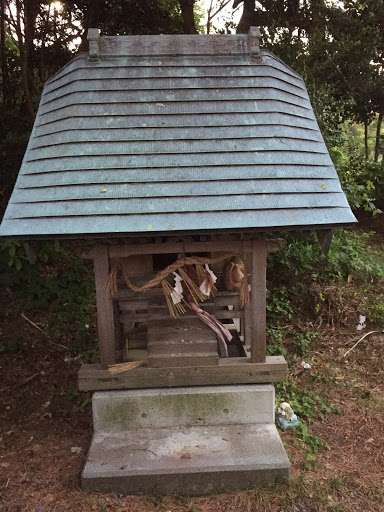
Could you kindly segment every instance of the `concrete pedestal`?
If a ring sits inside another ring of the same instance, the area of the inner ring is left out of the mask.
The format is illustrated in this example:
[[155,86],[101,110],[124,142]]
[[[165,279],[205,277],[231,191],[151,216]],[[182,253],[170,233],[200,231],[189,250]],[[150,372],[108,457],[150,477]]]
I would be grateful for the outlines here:
[[267,384],[224,386],[99,392],[93,395],[94,437],[82,475],[82,489],[115,492],[125,494],[146,494],[165,495],[175,493],[187,495],[201,495],[275,483],[289,477],[290,464],[274,424],[274,387]]

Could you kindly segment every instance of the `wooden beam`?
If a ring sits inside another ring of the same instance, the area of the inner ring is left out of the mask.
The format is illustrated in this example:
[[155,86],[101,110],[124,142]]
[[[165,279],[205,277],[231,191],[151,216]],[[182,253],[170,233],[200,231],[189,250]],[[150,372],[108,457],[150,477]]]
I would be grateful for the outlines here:
[[[136,254],[159,254],[208,252],[218,252],[241,253],[252,252],[253,245],[253,241],[248,241],[231,240],[227,241],[211,241],[176,243],[141,244],[113,245],[110,246],[110,258],[125,257]],[[284,239],[273,239],[269,240],[265,240],[268,252],[277,252],[285,247],[286,243]]]
[[261,239],[253,241],[252,260],[251,291],[251,361],[254,363],[264,363],[266,359],[266,270],[267,244],[266,240]]
[[[152,311],[151,314],[147,313],[143,313],[125,312],[126,311],[121,312],[119,316],[121,323],[125,324],[133,322],[145,322],[155,320],[166,320],[170,318],[170,313],[166,310],[162,310],[158,311]],[[211,306],[206,306],[204,303],[200,306],[207,312],[215,316],[218,320],[228,319],[243,318],[245,313],[241,310],[218,310]],[[187,319],[196,318],[195,314],[188,311],[181,317]]]
[[106,368],[110,365],[116,363],[115,352],[116,339],[115,328],[115,314],[112,300],[105,286],[109,276],[109,270],[108,245],[101,245],[93,248],[94,260],[94,267],[96,290],[96,298],[97,316],[100,356],[100,363],[102,368]]
[[124,362],[125,342],[125,338],[123,325],[120,321],[120,314],[118,305],[118,301],[112,301],[113,309],[114,324],[115,334],[115,362]]
[[233,358],[219,359],[219,364],[215,366],[156,368],[140,367],[112,376],[108,370],[102,370],[99,365],[83,365],[80,369],[78,376],[79,387],[80,391],[88,391],[122,389],[153,388],[187,386],[222,385],[281,382],[287,379],[287,364],[283,356],[268,356],[264,364],[255,364],[250,362],[249,358]]
[[[158,254],[167,254],[189,252],[187,253],[204,252],[228,252],[247,253],[252,252],[253,241],[244,241],[235,240],[231,241],[208,241],[177,243],[172,242],[156,243],[144,243],[120,245],[109,245],[109,256],[113,258],[128,257],[134,255],[145,254],[149,255]],[[283,249],[286,245],[285,239],[266,239],[268,252],[274,253]],[[76,249],[76,253],[81,257],[85,259],[93,259],[97,253],[99,245],[91,247],[81,247]]]
[[252,313],[251,304],[246,304],[244,307],[244,321],[243,319],[244,327],[244,348],[246,352],[247,355],[250,355],[251,348],[252,332]]
[[135,254],[169,254],[176,253],[217,252],[251,252],[252,243],[248,241],[204,241],[202,242],[169,243],[147,244],[139,244],[115,245],[110,247],[110,254],[111,258],[120,257],[126,257]]

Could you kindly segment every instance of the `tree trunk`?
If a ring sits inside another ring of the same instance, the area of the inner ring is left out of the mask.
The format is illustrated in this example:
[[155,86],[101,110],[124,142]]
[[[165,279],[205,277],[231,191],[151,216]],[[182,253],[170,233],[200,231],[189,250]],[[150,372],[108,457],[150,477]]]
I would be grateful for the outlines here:
[[250,27],[254,24],[255,10],[255,0],[244,0],[243,12],[236,31],[238,33],[247,33]]
[[207,21],[206,30],[207,34],[210,34],[210,30],[212,21],[212,16],[213,0],[210,0],[210,4],[207,13]]
[[368,139],[368,121],[366,118],[364,121],[364,137],[365,155],[365,160],[367,161],[369,160],[369,156]]
[[87,6],[85,10],[83,22],[83,30],[82,41],[79,48],[80,51],[87,51],[88,49],[87,33],[89,28],[100,28],[100,26],[104,20],[105,12],[105,0],[92,0],[87,2]]
[[197,34],[195,23],[193,7],[194,7],[194,0],[179,0],[181,10],[182,14],[184,30],[184,33],[189,34]]
[[376,137],[375,146],[375,150],[374,161],[378,163],[379,156],[381,151],[380,150],[381,127],[384,116],[384,111],[380,111],[379,114],[377,124]]
[[0,42],[1,64],[1,81],[2,101],[3,105],[7,103],[7,91],[8,75],[7,70],[6,49],[6,45],[5,40],[6,36],[5,25],[5,0],[0,0],[0,37],[1,41]]
[[20,0],[16,0],[16,30],[18,42],[19,51],[20,55],[20,63],[22,75],[22,81],[24,96],[26,113],[30,121],[33,121],[35,117],[32,102],[32,98],[30,85],[29,80],[29,74],[27,57],[22,33],[21,24],[21,5]]

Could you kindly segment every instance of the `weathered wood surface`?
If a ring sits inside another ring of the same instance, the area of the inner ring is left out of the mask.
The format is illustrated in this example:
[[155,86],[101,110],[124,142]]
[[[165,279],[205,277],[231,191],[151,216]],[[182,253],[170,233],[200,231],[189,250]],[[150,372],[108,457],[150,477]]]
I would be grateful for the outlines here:
[[243,321],[244,339],[244,348],[247,355],[250,355],[251,351],[252,329],[252,308],[251,304],[248,304],[244,306],[244,317]]
[[[120,314],[120,321],[123,323],[140,322],[168,320],[170,316],[168,311],[164,309],[159,311],[152,310],[151,313],[142,313],[124,312]],[[219,320],[239,318],[243,318],[244,314],[242,310],[237,311],[225,310],[220,310],[212,305],[207,305],[203,303],[201,306],[205,311],[215,316]],[[188,311],[181,317],[187,320],[195,318],[194,313]]]
[[83,391],[148,388],[186,386],[215,385],[278,382],[286,380],[287,376],[287,364],[283,356],[267,356],[265,364],[252,364],[248,358],[236,358],[220,359],[218,366],[171,368],[155,368],[141,367],[113,376],[106,370],[102,370],[99,365],[83,365],[80,369],[78,377],[79,389]]
[[102,245],[94,248],[94,267],[96,292],[97,319],[101,368],[107,368],[110,364],[115,364],[116,360],[115,354],[116,346],[115,315],[113,302],[105,288],[105,284],[109,276],[109,269],[108,246]]
[[[142,301],[146,301],[150,300],[153,301],[154,297],[155,297],[163,303],[162,299],[164,295],[162,288],[154,288],[150,289],[145,292],[140,296],[138,293],[127,288],[118,290],[118,297],[114,300],[118,300],[123,303],[127,302],[136,301],[138,298],[141,303],[141,297],[143,297]],[[216,290],[214,300],[220,300],[219,305],[232,305],[232,300],[234,304],[238,300],[239,294],[238,292],[234,292],[223,290]],[[86,257],[93,259],[92,253],[88,253]],[[169,251],[169,253],[178,252],[177,250],[175,251]]]
[[163,306],[158,306],[158,301],[155,299],[150,305],[148,311],[149,315],[148,328],[148,365],[151,367],[165,367],[212,366],[218,364],[218,358],[217,341],[215,332],[194,315],[183,316],[175,319],[169,317],[168,308]]
[[120,320],[120,314],[117,301],[113,301],[113,320],[114,324],[115,344],[115,362],[124,362],[125,344],[125,339],[124,328]]
[[[237,253],[252,252],[252,241],[243,240],[213,241],[208,241],[198,242],[184,242],[177,243],[167,242],[160,244],[138,244],[114,245],[109,247],[110,256],[114,258],[121,257],[125,257],[134,254],[160,254],[177,253],[220,252]],[[276,247],[285,248],[286,242],[282,239],[266,240],[268,252],[276,252]],[[215,301],[221,296],[239,296],[236,292],[217,291]],[[88,257],[92,257],[92,252],[88,252]]]
[[134,56],[157,55],[155,56],[168,55],[174,56],[179,55],[240,55],[249,54],[248,46],[247,35],[229,35],[208,35],[203,38],[197,35],[167,35],[153,36],[149,35],[131,36],[104,36],[100,38],[100,55],[111,56],[130,55]]
[[250,306],[251,310],[250,318],[251,326],[251,361],[254,363],[264,363],[266,356],[266,275],[267,253],[267,245],[265,240],[260,239],[253,242],[252,261],[251,288],[251,302]]
[[[160,289],[153,289],[146,293],[142,299],[137,293],[130,293],[126,290],[121,290],[121,294],[125,294],[125,299],[120,297],[117,302],[119,311],[119,316],[124,333],[125,338],[128,339],[128,349],[143,348],[147,347],[147,341],[148,337],[147,332],[148,326],[155,322],[163,320],[167,323],[169,331],[166,336],[172,336],[172,331],[177,325],[178,320],[171,319],[166,305],[164,299],[163,291]],[[242,310],[239,310],[240,300],[238,293],[234,292],[216,292],[216,296],[211,298],[209,301],[202,304],[203,309],[211,313],[217,318],[221,320],[227,319],[242,318],[244,314]],[[194,341],[189,344],[188,353],[203,352],[211,352],[197,340],[194,335]],[[191,320],[196,322],[196,315],[189,311],[181,317],[181,322],[187,325]],[[155,329],[156,336],[160,339],[165,337],[161,331]],[[217,343],[214,334],[213,339],[216,355],[217,353]],[[232,305],[236,308],[233,312],[227,308]],[[154,347],[154,351],[159,352],[158,347]],[[200,321],[197,325],[205,326]],[[210,338],[212,338],[212,332],[210,332]],[[153,345],[156,343],[152,340]]]
[[128,350],[135,349],[146,349],[148,342],[148,334],[146,329],[132,329],[130,330],[125,330],[124,333],[126,340],[128,344]]

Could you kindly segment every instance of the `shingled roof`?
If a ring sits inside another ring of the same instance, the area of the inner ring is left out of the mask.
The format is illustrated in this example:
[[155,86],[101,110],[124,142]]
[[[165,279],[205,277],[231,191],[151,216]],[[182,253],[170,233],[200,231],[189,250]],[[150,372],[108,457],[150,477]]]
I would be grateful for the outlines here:
[[257,31],[247,35],[186,35],[98,37],[93,29],[90,38],[90,53],[79,55],[46,83],[33,130],[17,182],[0,229],[0,235],[24,237],[47,236],[95,236],[105,234],[130,234],[207,231],[310,228],[327,229],[355,222],[317,124],[302,78],[270,52],[259,50]]

